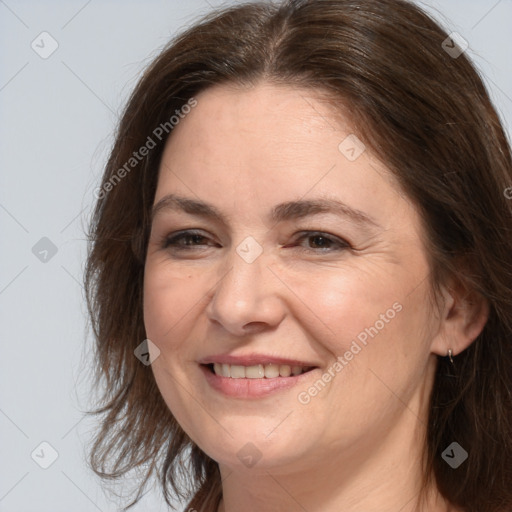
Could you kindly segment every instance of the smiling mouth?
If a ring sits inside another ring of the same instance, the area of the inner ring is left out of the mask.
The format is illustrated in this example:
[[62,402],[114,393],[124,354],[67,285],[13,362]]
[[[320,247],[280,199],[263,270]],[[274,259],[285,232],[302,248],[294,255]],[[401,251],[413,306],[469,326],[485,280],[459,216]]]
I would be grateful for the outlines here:
[[218,376],[235,379],[270,379],[284,377],[297,376],[317,368],[312,366],[294,366],[278,364],[262,364],[247,366],[226,364],[214,363],[202,365],[210,370],[210,372]]

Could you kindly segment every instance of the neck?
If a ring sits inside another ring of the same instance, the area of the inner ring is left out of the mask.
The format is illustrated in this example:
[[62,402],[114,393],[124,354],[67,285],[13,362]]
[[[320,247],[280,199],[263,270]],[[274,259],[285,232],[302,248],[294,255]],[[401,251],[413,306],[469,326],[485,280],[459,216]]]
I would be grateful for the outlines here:
[[[304,484],[304,478],[299,478],[303,484],[300,488],[294,484],[297,480],[267,471],[267,475],[259,475],[250,483],[233,472],[225,472],[221,470],[222,479],[226,479],[223,489],[223,496],[217,512],[235,512],[241,510],[245,512],[279,512],[283,510],[317,512],[359,512],[363,510],[367,512],[444,512],[462,512],[451,506],[434,488],[428,491],[424,501],[419,500],[420,490],[412,491],[413,486],[399,480],[397,474],[389,476],[389,481],[401,485],[374,487],[370,484],[364,485],[359,484],[347,485],[325,492],[315,490],[327,488],[324,481],[321,486],[317,479],[307,478],[308,484]],[[227,486],[227,480],[232,483]]]
[[279,512],[283,510],[306,510],[310,512],[361,512],[397,512],[455,512],[434,487],[421,494],[421,451],[417,448],[425,446],[424,423],[405,410],[402,424],[370,445],[355,445],[338,456],[334,447],[328,453],[312,456],[303,464],[296,462],[287,466],[266,464],[259,467],[234,469],[219,465],[223,484],[223,497],[218,512],[234,512],[240,510],[247,512]]

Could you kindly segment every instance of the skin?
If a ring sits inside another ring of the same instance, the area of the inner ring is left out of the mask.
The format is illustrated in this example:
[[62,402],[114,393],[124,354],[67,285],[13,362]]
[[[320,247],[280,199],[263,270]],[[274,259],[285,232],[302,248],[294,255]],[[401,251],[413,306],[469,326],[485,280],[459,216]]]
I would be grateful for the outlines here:
[[[161,209],[154,218],[146,261],[144,287],[144,314],[147,336],[161,352],[152,365],[156,382],[168,407],[190,438],[219,464],[223,481],[223,499],[219,511],[384,512],[415,511],[421,478],[420,461],[437,354],[445,356],[449,347],[455,356],[476,338],[488,317],[485,304],[458,291],[454,284],[443,287],[444,304],[439,311],[432,306],[427,276],[429,272],[419,214],[397,184],[389,170],[367,150],[351,162],[337,147],[352,132],[349,120],[341,117],[315,92],[262,82],[252,87],[216,86],[197,95],[197,106],[174,128],[163,155],[154,204],[170,193],[210,202],[227,217],[227,224],[171,209]],[[198,366],[199,358],[227,352],[242,355],[254,352],[315,362],[318,367],[304,385],[275,393],[269,397],[249,400],[223,396],[209,386]],[[361,227],[351,219],[330,212],[277,223],[268,222],[267,215],[277,203],[330,196],[372,217],[380,227]],[[296,398],[332,367],[338,356],[343,356],[359,333],[371,326],[397,302],[402,309],[305,405]],[[163,246],[167,236],[183,229],[196,229],[204,237],[191,240],[184,250]],[[237,246],[250,235],[264,250],[251,264],[237,254]],[[236,453],[249,442],[262,456],[254,466],[246,467]],[[455,510],[433,488],[425,511]],[[300,238],[305,230],[348,241],[350,248],[313,237]]]

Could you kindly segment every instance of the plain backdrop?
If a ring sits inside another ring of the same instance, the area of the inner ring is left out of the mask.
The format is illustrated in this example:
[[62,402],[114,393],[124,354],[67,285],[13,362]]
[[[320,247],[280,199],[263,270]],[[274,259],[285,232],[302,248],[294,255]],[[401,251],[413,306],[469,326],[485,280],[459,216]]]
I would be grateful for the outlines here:
[[[85,231],[99,180],[111,143],[118,116],[140,73],[170,38],[222,2],[213,0],[90,1],[46,1],[0,0],[0,215],[1,237],[0,292],[1,337],[0,378],[0,512],[103,512],[120,510],[121,503],[103,491],[100,482],[84,462],[87,443],[96,425],[84,415],[90,400],[89,364],[91,336],[87,333],[82,278],[86,250]],[[512,74],[510,64],[512,41],[512,1],[446,0],[421,3],[450,31],[457,31],[470,43],[467,51],[481,71],[510,136],[512,113]],[[133,510],[159,512],[167,509],[158,491],[150,492]]]

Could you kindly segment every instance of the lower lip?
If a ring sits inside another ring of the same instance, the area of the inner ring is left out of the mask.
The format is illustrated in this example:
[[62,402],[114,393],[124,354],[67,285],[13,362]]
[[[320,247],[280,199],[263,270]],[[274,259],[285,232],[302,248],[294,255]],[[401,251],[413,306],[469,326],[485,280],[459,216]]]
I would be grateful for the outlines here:
[[200,364],[200,367],[207,381],[213,389],[227,396],[246,399],[253,398],[259,398],[267,396],[279,391],[289,389],[308,378],[317,370],[315,369],[299,375],[287,377],[265,378],[252,379],[246,378],[232,378],[219,376],[211,371],[209,367]]

